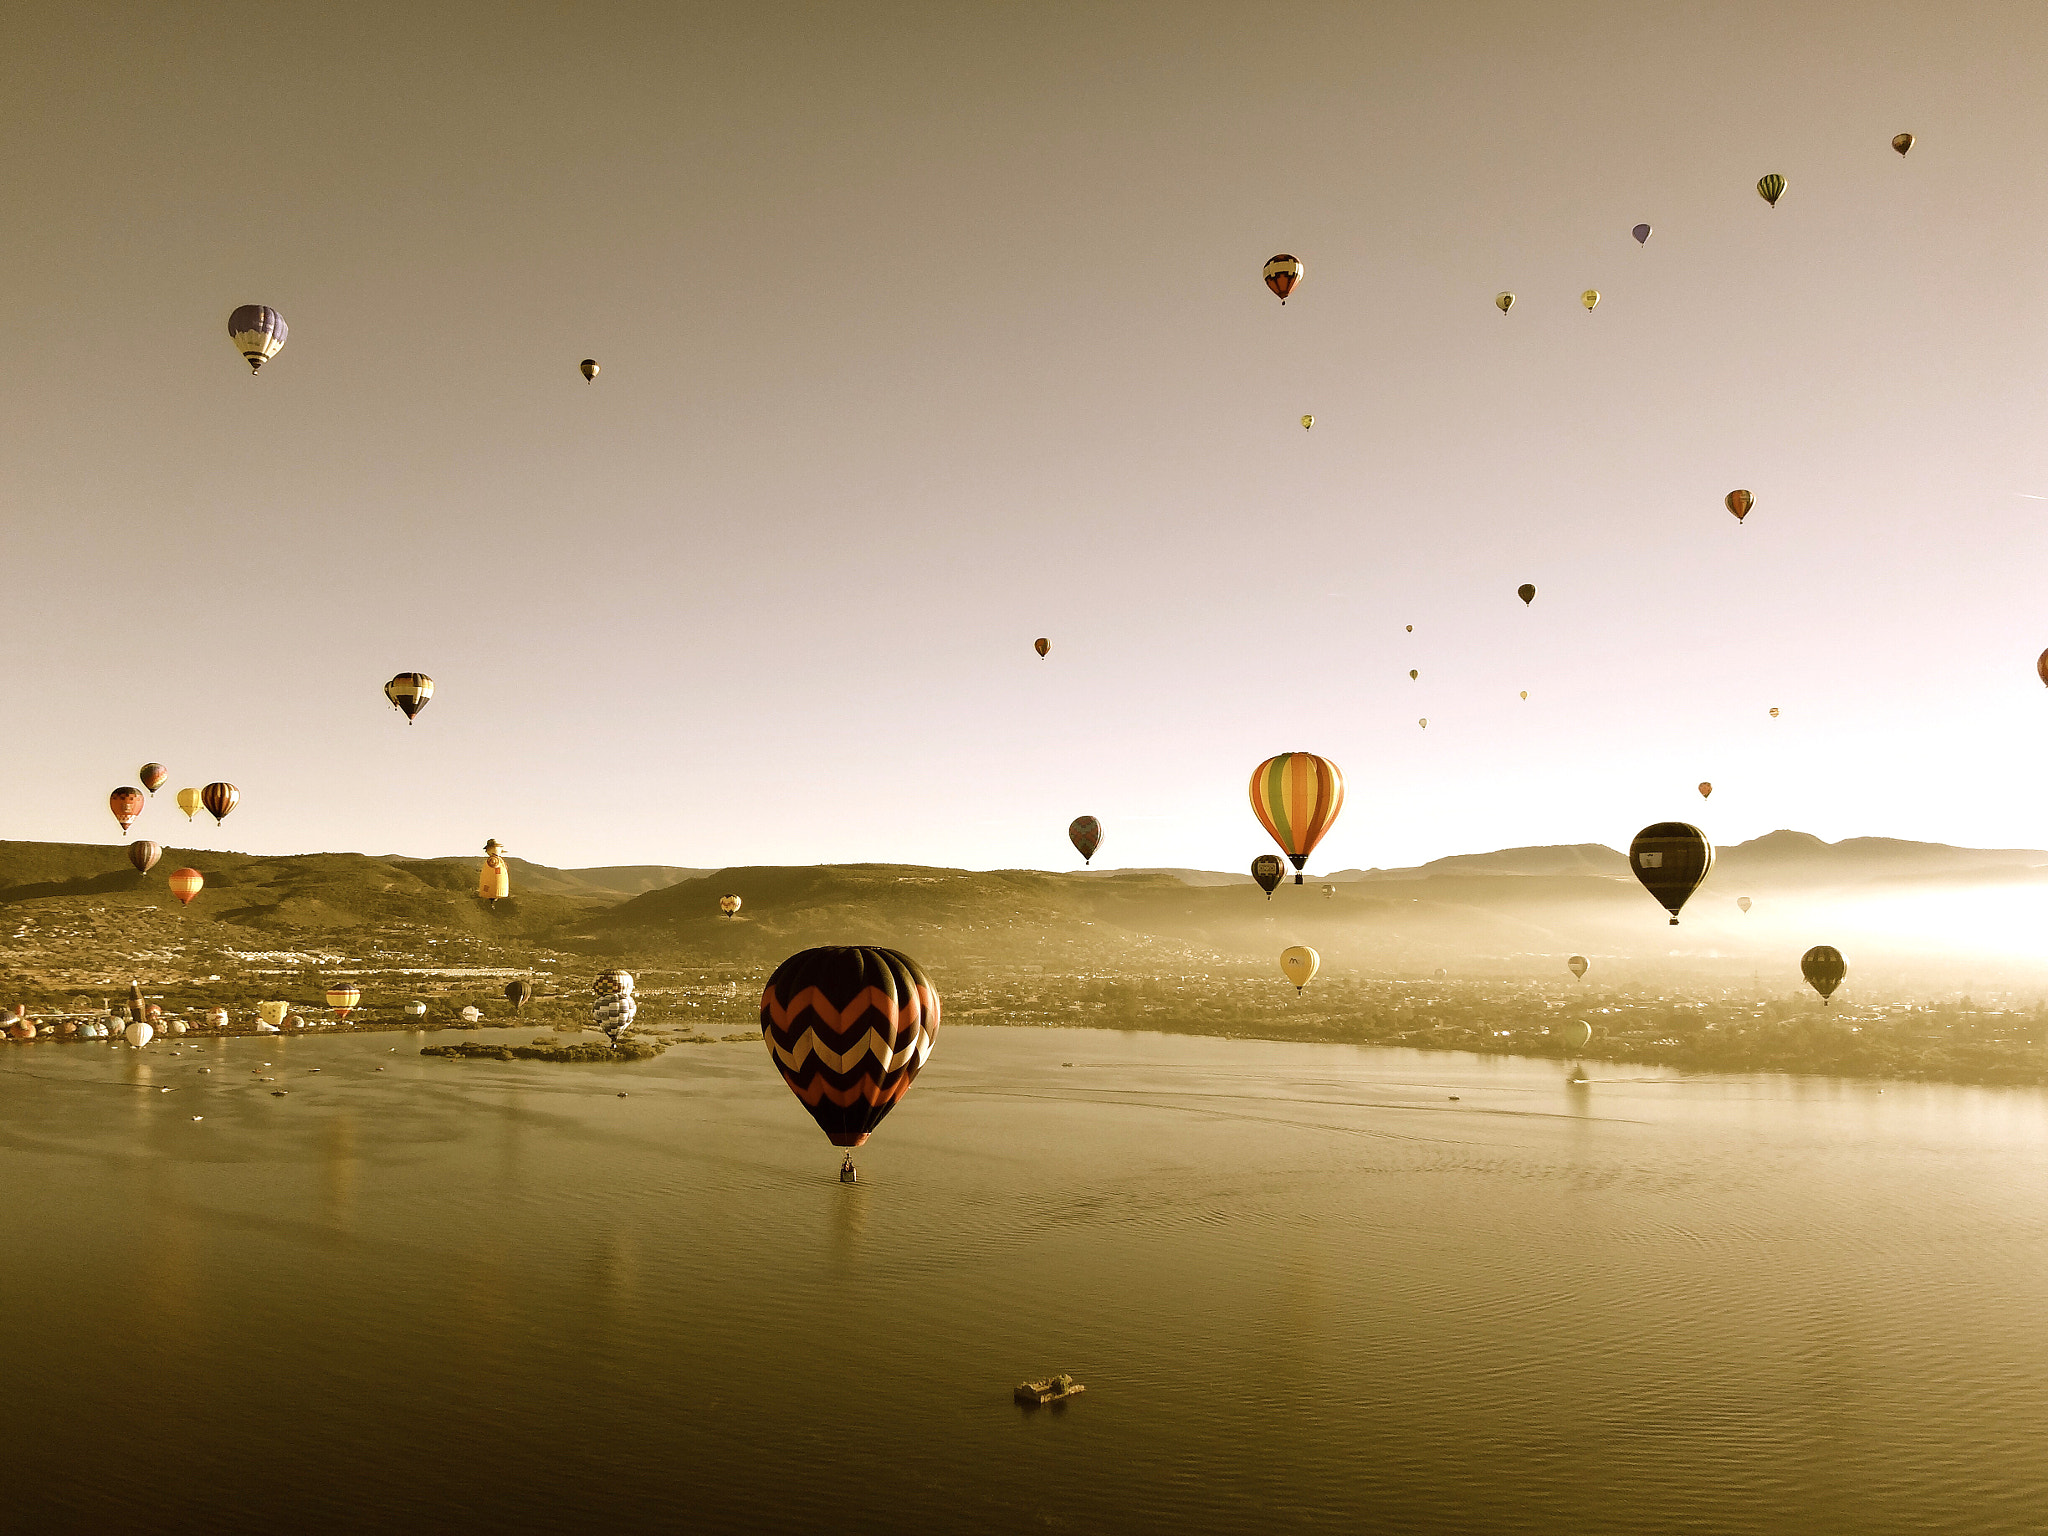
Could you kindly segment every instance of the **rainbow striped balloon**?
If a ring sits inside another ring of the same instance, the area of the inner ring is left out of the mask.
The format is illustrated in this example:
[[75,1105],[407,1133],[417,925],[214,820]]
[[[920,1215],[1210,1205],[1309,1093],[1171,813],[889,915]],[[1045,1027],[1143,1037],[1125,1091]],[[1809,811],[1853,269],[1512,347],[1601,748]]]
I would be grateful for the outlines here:
[[1298,885],[1307,859],[1341,811],[1344,795],[1343,775],[1335,764],[1314,754],[1297,752],[1270,757],[1253,774],[1250,783],[1250,802],[1259,820],[1294,865]]

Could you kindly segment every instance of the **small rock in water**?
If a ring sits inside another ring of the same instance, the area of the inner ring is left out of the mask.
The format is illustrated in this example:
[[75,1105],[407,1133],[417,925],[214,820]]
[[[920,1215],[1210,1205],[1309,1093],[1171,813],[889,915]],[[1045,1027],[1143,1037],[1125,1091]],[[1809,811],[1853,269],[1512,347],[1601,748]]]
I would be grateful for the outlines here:
[[622,1091],[617,1094],[618,1097],[623,1098],[628,1096],[627,1092]]
[[273,1090],[272,1096],[286,1096],[287,1090]]
[[1449,1102],[1460,1102],[1459,1096],[1454,1095],[1449,1097]]
[[195,1115],[192,1118],[195,1122],[203,1120],[203,1116]]

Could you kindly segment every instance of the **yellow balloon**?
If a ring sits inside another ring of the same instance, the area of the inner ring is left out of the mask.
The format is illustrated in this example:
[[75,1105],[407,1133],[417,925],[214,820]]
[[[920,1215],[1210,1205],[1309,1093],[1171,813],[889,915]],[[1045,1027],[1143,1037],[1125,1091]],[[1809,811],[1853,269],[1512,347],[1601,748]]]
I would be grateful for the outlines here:
[[1495,303],[1497,308],[1504,314],[1508,312],[1515,301],[1515,295],[1511,292],[1504,291],[1496,295]]
[[191,819],[202,804],[202,794],[200,788],[182,788],[177,792],[176,801],[179,808]]
[[1301,424],[1304,430],[1313,428],[1315,417],[1311,414],[1304,414],[1301,418]]
[[1595,308],[1600,300],[1600,295],[1597,290],[1589,289],[1582,293],[1581,300],[1586,310],[1590,312]]
[[1524,701],[1526,701],[1529,695],[1527,690],[1522,690],[1520,693],[1520,698]]
[[1292,946],[1284,951],[1280,958],[1281,968],[1288,981],[1296,985],[1298,996],[1320,968],[1320,956],[1314,949],[1306,946]]

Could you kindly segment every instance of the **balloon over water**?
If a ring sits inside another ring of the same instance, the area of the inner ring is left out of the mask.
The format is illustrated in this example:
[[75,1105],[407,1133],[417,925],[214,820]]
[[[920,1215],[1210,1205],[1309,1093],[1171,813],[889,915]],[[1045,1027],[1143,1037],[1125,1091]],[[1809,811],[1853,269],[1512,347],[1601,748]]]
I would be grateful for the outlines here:
[[1671,925],[1677,925],[1679,910],[1709,874],[1713,859],[1713,847],[1698,827],[1682,823],[1657,823],[1645,828],[1631,841],[1630,866],[1643,886],[1671,915]]
[[1578,1020],[1565,1025],[1561,1031],[1561,1038],[1568,1047],[1575,1050],[1582,1049],[1589,1043],[1592,1035],[1592,1027],[1588,1021]]
[[857,1147],[863,1143],[908,1091],[933,1050],[941,1012],[940,998],[921,965],[900,951],[875,947],[821,947],[798,952],[779,965],[764,989],[760,1012],[763,1040],[785,1082],[836,1147]]
[[1256,769],[1250,780],[1249,795],[1254,814],[1295,866],[1297,884],[1301,884],[1305,862],[1341,812],[1344,794],[1343,774],[1333,762],[1310,753],[1292,751],[1268,759]]
[[533,986],[528,980],[516,979],[507,984],[503,993],[516,1009],[523,1007],[533,997]]

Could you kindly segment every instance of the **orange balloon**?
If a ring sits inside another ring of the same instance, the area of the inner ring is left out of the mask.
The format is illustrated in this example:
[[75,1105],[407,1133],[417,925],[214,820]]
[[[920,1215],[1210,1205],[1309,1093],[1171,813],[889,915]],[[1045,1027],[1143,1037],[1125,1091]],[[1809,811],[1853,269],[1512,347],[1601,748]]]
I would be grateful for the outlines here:
[[1713,787],[1711,783],[1703,781],[1698,785],[1698,789],[1703,799],[1711,795]]
[[182,905],[188,905],[198,895],[204,884],[204,876],[196,869],[185,867],[174,871],[168,878],[168,885],[172,894],[178,898]]
[[146,802],[142,791],[133,787],[120,787],[111,793],[109,799],[110,809],[124,833],[141,813]]

